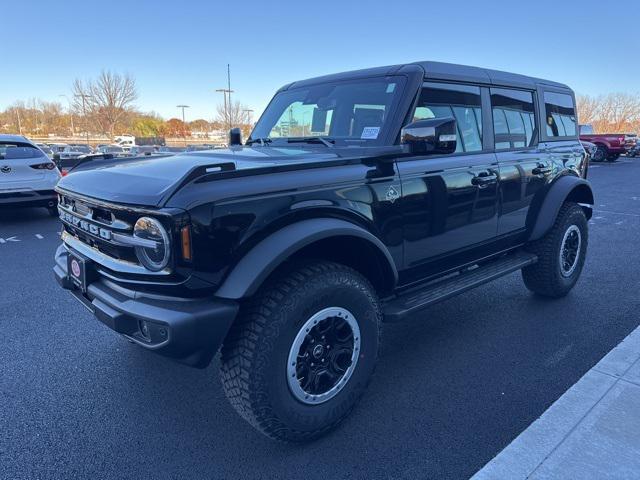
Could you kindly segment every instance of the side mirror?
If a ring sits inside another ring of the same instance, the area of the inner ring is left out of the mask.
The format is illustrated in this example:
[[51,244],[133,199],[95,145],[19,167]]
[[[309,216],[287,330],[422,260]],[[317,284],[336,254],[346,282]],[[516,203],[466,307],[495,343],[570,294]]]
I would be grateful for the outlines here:
[[240,128],[232,128],[229,132],[229,146],[237,146],[242,145],[241,132]]
[[410,153],[431,154],[450,154],[455,152],[457,141],[457,130],[455,118],[450,117],[419,120],[404,127],[401,132],[401,143],[408,146]]

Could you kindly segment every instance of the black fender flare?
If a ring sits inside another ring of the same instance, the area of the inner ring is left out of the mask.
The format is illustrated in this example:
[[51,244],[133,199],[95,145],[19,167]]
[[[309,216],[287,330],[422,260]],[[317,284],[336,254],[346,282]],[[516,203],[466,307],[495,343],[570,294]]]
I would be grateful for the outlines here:
[[385,245],[374,235],[365,229],[348,221],[331,218],[316,218],[300,221],[284,227],[262,240],[246,253],[230,272],[215,294],[218,297],[230,299],[240,299],[254,294],[266,278],[289,257],[306,246],[323,239],[339,236],[347,236],[359,238],[369,242],[382,253],[388,264],[389,272],[393,278],[393,285],[397,284],[398,274],[394,260]]
[[[589,182],[582,178],[571,175],[565,175],[554,182],[549,188],[541,203],[530,231],[529,241],[537,240],[546,234],[552,227],[563,203],[568,200],[585,205],[594,205],[594,199],[593,192]],[[591,208],[586,208],[587,219],[591,217]]]

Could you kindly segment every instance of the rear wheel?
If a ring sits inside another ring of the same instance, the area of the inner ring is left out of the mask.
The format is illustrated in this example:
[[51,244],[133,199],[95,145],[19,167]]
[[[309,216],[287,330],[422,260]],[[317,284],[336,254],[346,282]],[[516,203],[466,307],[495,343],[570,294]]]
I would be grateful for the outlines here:
[[581,207],[574,203],[567,202],[562,206],[552,229],[542,238],[529,244],[527,249],[538,256],[538,262],[522,270],[523,279],[528,289],[540,295],[557,298],[564,296],[571,290],[578,280],[585,262],[588,239],[588,226],[586,217]]
[[374,289],[361,274],[345,266],[331,262],[315,261],[298,265],[286,270],[245,306],[225,341],[222,351],[221,377],[225,393],[236,411],[258,430],[272,438],[285,441],[304,441],[318,437],[339,424],[350,412],[364,391],[374,370],[378,352],[381,311]]
[[595,152],[593,156],[593,161],[600,162],[605,161],[608,155],[608,151],[606,147],[602,145],[598,145]]

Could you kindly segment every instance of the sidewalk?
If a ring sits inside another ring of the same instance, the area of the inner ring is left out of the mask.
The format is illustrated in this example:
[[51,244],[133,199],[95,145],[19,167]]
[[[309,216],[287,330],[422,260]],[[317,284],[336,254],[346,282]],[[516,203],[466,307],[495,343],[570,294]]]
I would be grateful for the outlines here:
[[640,327],[638,327],[562,396],[538,419],[492,460],[473,476],[473,480],[522,479],[640,479]]

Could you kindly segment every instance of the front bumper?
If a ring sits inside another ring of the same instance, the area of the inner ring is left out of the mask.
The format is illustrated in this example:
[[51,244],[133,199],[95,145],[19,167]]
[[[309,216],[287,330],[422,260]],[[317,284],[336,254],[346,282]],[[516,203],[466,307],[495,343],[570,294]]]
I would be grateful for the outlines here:
[[239,306],[236,302],[212,297],[194,299],[148,294],[125,288],[109,280],[99,276],[92,282],[87,285],[86,293],[81,292],[67,276],[67,247],[63,244],[57,249],[55,257],[54,275],[60,286],[68,290],[105,325],[141,346],[164,356],[194,367],[203,368],[207,366],[219,348],[237,314]]

